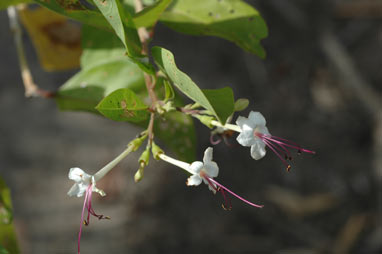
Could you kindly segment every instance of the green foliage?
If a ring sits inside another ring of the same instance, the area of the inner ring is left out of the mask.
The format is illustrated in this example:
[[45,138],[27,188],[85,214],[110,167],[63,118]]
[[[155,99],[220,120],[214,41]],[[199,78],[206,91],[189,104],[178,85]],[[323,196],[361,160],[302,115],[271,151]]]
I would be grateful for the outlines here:
[[113,120],[118,121],[140,122],[148,118],[149,113],[147,112],[148,106],[144,104],[142,100],[131,90],[126,88],[116,90],[106,97],[97,105],[96,109],[102,114],[106,117]]
[[112,27],[117,35],[121,40],[125,47],[129,56],[135,57],[136,56],[141,56],[142,46],[136,29],[132,18],[129,13],[125,11],[121,4],[119,0],[95,0],[93,1],[109,23]]
[[[66,82],[59,90],[56,99],[58,105],[61,110],[79,110],[95,112],[95,106],[106,96],[117,89],[124,88],[129,88],[135,91],[138,91],[144,88],[144,83],[143,74],[136,64],[135,64],[126,57],[120,58],[116,57],[111,59],[107,58],[99,64],[92,65],[91,67],[82,69],[82,70]],[[97,55],[100,52],[96,52]]]
[[179,159],[189,162],[195,161],[196,151],[196,135],[194,125],[192,120],[190,116],[180,113],[182,112],[172,111],[174,112],[165,113],[164,116],[159,119],[156,119],[154,129],[155,136],[164,142],[168,148],[175,152]]
[[28,3],[32,1],[33,0],[1,0],[0,3],[0,10],[5,9],[10,6],[13,5],[15,5],[23,3]]
[[143,10],[135,15],[134,15],[133,19],[136,27],[150,27],[154,25],[158,20],[163,12],[171,2],[173,0],[159,0],[159,1]]
[[78,21],[85,24],[101,28],[112,30],[111,26],[103,16],[100,11],[95,8],[90,9],[86,6],[82,4],[79,0],[64,1],[58,0],[51,0],[47,1],[43,0],[33,0],[37,3],[51,10],[70,18]]
[[[208,97],[204,94],[202,90],[184,73],[177,68],[173,54],[169,51],[163,48],[157,47],[152,47],[152,55],[156,63],[159,67],[168,77],[179,90],[191,99],[198,103],[206,109],[210,111],[220,122],[224,124],[228,116],[233,113],[233,99],[227,99],[223,105],[219,99],[215,98],[212,90],[208,90]],[[216,97],[223,94],[226,96],[231,96],[233,91],[229,88],[225,88],[224,90],[216,90]]]
[[234,98],[232,90],[230,87],[223,87],[225,88],[217,89],[204,89],[202,90],[204,94],[207,98],[215,110],[217,115],[220,116],[221,122],[225,123],[227,119],[234,111]]
[[9,254],[9,253],[5,248],[0,245],[0,254]]
[[160,21],[178,32],[194,35],[207,35],[220,37],[233,42],[242,48],[263,58],[265,57],[265,52],[260,43],[261,39],[267,37],[268,31],[265,23],[258,11],[251,6],[240,0],[174,0],[168,9],[161,16]]
[[19,253],[19,251],[12,221],[12,206],[10,192],[9,188],[6,185],[3,179],[0,176],[0,253],[10,253],[15,254]]

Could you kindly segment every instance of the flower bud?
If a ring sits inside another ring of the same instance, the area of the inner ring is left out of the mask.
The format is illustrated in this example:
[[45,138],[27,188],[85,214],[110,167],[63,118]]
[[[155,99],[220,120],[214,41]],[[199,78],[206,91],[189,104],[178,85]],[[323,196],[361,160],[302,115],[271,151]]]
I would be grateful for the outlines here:
[[159,155],[164,153],[162,149],[153,142],[152,145],[152,151],[153,157],[157,160],[159,160],[159,158],[160,160]]
[[133,146],[133,151],[135,151],[140,147],[142,143],[147,137],[147,133],[145,133],[145,134],[131,141],[128,145],[129,146]]
[[134,180],[136,183],[143,179],[144,174],[144,170],[145,164],[142,160],[142,162],[140,162],[140,167],[137,171],[134,176]]
[[149,162],[150,154],[149,150],[147,148],[141,155],[138,161],[139,161],[140,165],[142,163],[144,163],[144,166],[147,166]]
[[209,128],[210,128],[210,129],[214,127],[211,123],[214,119],[214,117],[205,115],[197,115],[199,116],[195,116],[200,120],[201,123],[205,125]]

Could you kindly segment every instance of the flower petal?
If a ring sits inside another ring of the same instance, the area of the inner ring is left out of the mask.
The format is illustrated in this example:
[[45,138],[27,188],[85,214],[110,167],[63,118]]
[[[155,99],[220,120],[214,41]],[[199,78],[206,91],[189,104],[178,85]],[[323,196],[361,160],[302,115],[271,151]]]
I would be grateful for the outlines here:
[[205,150],[204,155],[203,161],[204,163],[211,162],[213,158],[213,148],[211,147],[209,147]]
[[257,140],[255,144],[251,146],[251,156],[256,160],[258,160],[262,158],[266,155],[265,144],[263,141],[259,140]]
[[270,134],[267,127],[265,126],[259,126],[257,129],[258,132],[263,134],[270,135]]
[[[239,116],[236,121],[236,123],[242,130],[244,126],[245,125],[250,126],[250,121],[249,123],[248,118],[240,116]],[[253,125],[252,128],[254,127]]]
[[213,183],[210,183],[204,178],[203,177],[203,182],[207,185],[208,185],[209,190],[211,190],[215,195],[216,193],[217,186]]
[[72,196],[77,196],[79,192],[79,187],[77,183],[75,183],[70,189],[67,194],[67,195]]
[[212,178],[218,176],[219,170],[217,163],[213,161],[209,161],[204,164],[204,170],[207,175]]
[[249,115],[248,119],[250,122],[252,127],[253,126],[264,126],[266,125],[266,121],[263,115],[259,112],[257,112],[251,111]]
[[236,139],[240,145],[241,144],[243,146],[250,146],[254,145],[256,141],[254,136],[253,129],[247,130],[243,130],[242,128],[242,131],[238,136]]
[[186,185],[187,184],[189,186],[196,186],[200,185],[201,181],[202,183],[202,178],[198,175],[193,175],[191,176],[187,179]]
[[84,184],[80,182],[81,183],[75,183],[68,192],[67,194],[70,196],[75,196],[79,197],[83,196],[84,192],[85,193],[88,186],[89,185]]
[[199,174],[199,173],[203,167],[203,163],[199,161],[196,161],[194,162],[190,165],[189,170],[194,174]]
[[78,183],[81,182],[85,182],[90,183],[91,176],[83,171],[83,170],[77,167],[70,169],[68,177],[72,180]]
[[69,179],[74,180],[72,181],[78,182],[82,181],[82,178],[83,174],[86,174],[83,170],[77,167],[73,168],[70,168],[69,174],[68,175]]

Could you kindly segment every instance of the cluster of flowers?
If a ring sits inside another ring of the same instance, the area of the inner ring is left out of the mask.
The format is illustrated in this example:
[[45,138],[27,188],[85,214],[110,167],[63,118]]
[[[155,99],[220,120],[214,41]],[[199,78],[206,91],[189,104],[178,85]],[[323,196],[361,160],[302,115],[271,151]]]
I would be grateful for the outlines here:
[[[266,121],[261,113],[251,111],[248,118],[239,116],[236,122],[237,125],[228,124],[222,125],[214,120],[210,123],[218,128],[217,133],[222,133],[228,130],[240,133],[237,138],[238,143],[247,147],[251,147],[250,154],[256,160],[263,158],[266,154],[266,147],[273,151],[286,167],[289,172],[291,167],[288,163],[292,158],[291,153],[289,149],[296,149],[298,153],[308,153],[313,154],[316,152],[301,148],[298,144],[282,138],[271,135],[266,126]],[[205,151],[203,161],[196,161],[190,164],[170,157],[161,152],[157,154],[158,158],[181,168],[185,170],[191,174],[186,183],[189,186],[197,186],[204,182],[213,193],[220,192],[225,200],[225,203],[222,208],[231,209],[231,204],[226,192],[254,207],[261,208],[264,206],[255,204],[238,195],[218,182],[214,178],[218,177],[219,169],[217,163],[213,161],[213,149],[209,146]],[[124,152],[94,175],[89,175],[79,168],[71,168],[69,172],[69,179],[76,182],[69,191],[67,195],[80,197],[85,194],[85,198],[81,216],[81,224],[78,237],[78,254],[80,251],[80,242],[82,230],[82,225],[89,225],[90,214],[100,219],[107,219],[110,217],[96,214],[93,209],[91,204],[92,192],[96,192],[103,196],[106,194],[96,187],[96,181],[99,180],[130,152],[134,150],[134,147],[129,146]],[[84,220],[85,210],[88,212],[86,221]]]

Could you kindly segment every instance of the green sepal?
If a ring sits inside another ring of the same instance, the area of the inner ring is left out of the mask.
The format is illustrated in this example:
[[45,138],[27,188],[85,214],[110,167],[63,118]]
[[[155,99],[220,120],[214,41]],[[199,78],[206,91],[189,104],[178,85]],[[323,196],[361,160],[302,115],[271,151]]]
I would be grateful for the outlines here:
[[152,145],[152,152],[154,159],[159,160],[160,160],[160,159],[159,155],[164,153],[164,151],[158,146],[153,142]]

